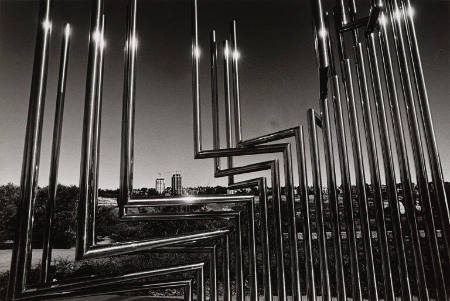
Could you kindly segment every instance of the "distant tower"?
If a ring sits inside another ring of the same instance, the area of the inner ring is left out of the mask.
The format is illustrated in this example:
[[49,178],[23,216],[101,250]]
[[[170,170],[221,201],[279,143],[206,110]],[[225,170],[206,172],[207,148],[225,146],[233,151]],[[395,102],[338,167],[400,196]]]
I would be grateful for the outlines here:
[[181,195],[182,193],[182,179],[181,174],[177,173],[175,174],[173,174],[171,181],[172,181],[171,186],[172,191],[172,195]]
[[158,194],[163,194],[165,190],[165,179],[163,178],[157,178],[156,181],[155,188]]

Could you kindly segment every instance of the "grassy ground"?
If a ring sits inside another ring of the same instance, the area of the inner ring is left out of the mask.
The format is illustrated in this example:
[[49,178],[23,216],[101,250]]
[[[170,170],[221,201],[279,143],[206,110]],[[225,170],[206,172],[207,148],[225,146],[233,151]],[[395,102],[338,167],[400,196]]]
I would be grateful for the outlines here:
[[[7,272],[10,268],[10,263],[12,250],[0,250],[0,273]],[[72,249],[57,249],[53,250],[52,257],[54,259],[62,258],[73,261],[74,259],[75,251],[72,247]],[[32,255],[32,266],[37,265],[41,260],[42,253],[42,249],[34,249]]]

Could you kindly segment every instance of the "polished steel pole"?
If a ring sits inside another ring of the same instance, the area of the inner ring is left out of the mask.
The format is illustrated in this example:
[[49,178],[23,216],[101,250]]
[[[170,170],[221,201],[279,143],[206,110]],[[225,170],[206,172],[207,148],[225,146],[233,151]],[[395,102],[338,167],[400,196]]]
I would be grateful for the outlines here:
[[101,37],[101,27],[103,12],[103,0],[93,0],[92,4],[88,59],[86,85],[85,105],[84,110],[83,129],[81,151],[80,176],[80,191],[77,218],[77,241],[75,259],[80,260],[86,254],[93,241],[90,229],[90,213],[92,206],[92,197],[95,193],[95,187],[93,187],[93,181],[90,180],[94,174],[95,168],[92,161],[95,111],[95,106],[97,95],[99,69]]
[[28,113],[21,178],[21,199],[18,210],[18,226],[15,238],[15,244],[11,260],[11,264],[7,294],[7,299],[13,299],[25,289],[28,273],[27,268],[31,266],[31,244],[34,212],[33,209],[37,191],[41,141],[46,89],[49,51],[49,46],[51,34],[52,18],[51,12],[52,0],[41,0],[39,4],[38,26],[34,58]]
[[314,271],[313,245],[311,233],[311,225],[309,204],[308,185],[306,163],[306,155],[304,133],[303,126],[300,126],[297,145],[299,152],[299,171],[300,197],[303,219],[303,236],[305,252],[305,266],[306,274],[307,296],[309,301],[316,300],[315,272]]
[[[368,156],[370,176],[374,194],[373,198],[376,208],[376,220],[378,239],[381,251],[381,257],[385,294],[386,299],[391,301],[395,300],[392,276],[392,271],[390,261],[390,255],[385,220],[384,207],[384,203],[381,190],[381,183],[377,147],[375,139],[374,128],[368,90],[367,75],[362,44],[359,40],[359,33],[357,27],[352,32],[353,49],[361,104]],[[377,285],[375,268],[372,270],[368,269],[373,277],[369,278],[374,291],[377,291]],[[350,7],[351,20],[356,21],[356,9]],[[378,293],[374,292],[374,296]]]
[[330,120],[328,104],[328,98],[324,98],[320,100],[321,114],[321,123],[320,123],[323,133],[323,142],[327,174],[328,200],[330,207],[332,222],[331,222],[333,234],[335,269],[335,278],[337,289],[337,300],[347,300],[347,294],[345,284],[345,279],[343,254],[341,236],[341,229],[339,217],[339,210],[336,181],[334,158],[334,154]]
[[[414,97],[411,85],[411,79],[407,57],[410,57],[406,51],[404,32],[407,32],[406,19],[405,13],[400,2],[396,0],[390,3],[393,16],[395,20],[395,25],[393,25],[394,31],[398,38],[398,44],[397,52],[399,56],[399,64],[406,105],[412,140],[412,144],[418,184],[423,206],[425,207],[425,230],[429,249],[431,250],[432,254],[430,257],[433,267],[436,292],[439,298],[447,299],[447,293],[445,287],[445,281],[441,257],[437,240],[433,209],[431,202],[431,198],[429,189],[428,176],[426,168],[424,151],[422,143],[422,139],[418,122],[418,114]],[[446,254],[449,254],[447,249]]]
[[[363,158],[362,156],[361,139],[359,129],[359,123],[355,100],[351,65],[346,53],[345,48],[343,35],[338,30],[338,25],[336,28],[338,40],[338,51],[341,64],[341,70],[346,96],[350,127],[350,132],[352,139],[352,144],[358,195],[360,210],[360,214],[363,242],[364,240],[364,251],[367,267],[367,275],[369,286],[369,300],[378,300],[378,294],[372,245],[371,232],[368,208]],[[340,23],[340,16],[336,16],[336,24]],[[353,41],[356,52],[358,43],[355,44],[355,37]]]
[[230,40],[231,46],[232,66],[233,89],[234,109],[234,113],[235,135],[236,145],[242,141],[242,132],[241,111],[240,98],[239,75],[239,69],[238,62],[240,55],[237,44],[237,29],[236,20],[231,21]]
[[327,245],[325,227],[323,201],[321,172],[318,141],[317,136],[315,111],[312,109],[308,109],[308,121],[310,140],[312,173],[313,175],[313,182],[316,213],[317,231],[320,259],[321,281],[322,300],[330,301],[332,297],[331,293]]
[[398,262],[398,269],[402,291],[402,296],[403,300],[412,300],[412,296],[410,284],[410,279],[405,249],[399,204],[399,200],[396,187],[397,186],[390,140],[390,134],[385,109],[385,105],[381,81],[381,77],[379,71],[379,65],[376,44],[376,37],[375,33],[371,33],[367,38],[367,49],[369,60],[369,64],[372,81],[372,85],[376,108],[380,133],[380,139],[384,164],[384,168],[389,205],[391,209],[393,239],[396,247],[396,251]]
[[68,66],[70,42],[70,34],[71,28],[69,23],[65,24],[60,59],[57,94],[55,111],[52,146],[50,168],[48,191],[48,198],[46,206],[46,224],[43,235],[43,246],[40,276],[40,280],[41,284],[46,284],[50,282],[49,268],[51,263],[54,228],[54,220],[56,204],[56,200],[58,180],[58,172],[62,131],[64,107]]
[[[210,31],[210,61],[211,83],[212,115],[213,137],[213,149],[217,150],[220,149],[220,136],[219,113],[218,88],[218,66],[217,68],[218,60],[218,51],[217,47],[216,34],[215,30]],[[214,171],[217,172],[221,167],[220,157],[214,157]]]
[[94,182],[93,187],[95,187],[94,191],[93,202],[91,211],[92,215],[91,220],[92,242],[95,246],[96,242],[96,220],[98,200],[99,167],[100,157],[100,145],[101,127],[103,84],[104,60],[105,38],[104,39],[105,21],[105,16],[103,13],[102,18],[100,37],[100,46],[98,79],[97,96],[95,107],[94,130],[92,161],[95,169],[94,174]]
[[[130,0],[128,10],[128,30],[125,45],[125,59],[124,82],[123,101],[122,122],[121,153],[120,191],[119,194],[119,206],[123,207],[131,197],[133,188],[134,148],[135,109],[136,70],[136,61],[138,42],[136,29],[137,17],[137,0]],[[119,214],[123,214],[121,208]]]
[[393,121],[393,126],[397,148],[397,153],[401,180],[404,193],[404,202],[406,210],[406,214],[408,219],[408,231],[413,243],[413,251],[415,264],[416,280],[420,298],[428,289],[426,285],[425,276],[424,264],[420,239],[418,235],[418,228],[416,214],[414,207],[414,202],[413,191],[410,172],[409,161],[402,118],[398,98],[396,81],[392,61],[391,50],[387,28],[387,18],[384,11],[380,18],[381,22],[380,35],[380,47],[383,63],[385,80],[387,87],[387,94],[391,110],[391,117]]
[[[349,241],[350,259],[350,264],[352,279],[352,298],[356,300],[362,300],[362,294],[360,270],[357,241],[355,227],[353,200],[348,157],[347,141],[343,117],[339,79],[335,68],[334,59],[330,60],[330,61],[330,69],[331,73],[330,77],[332,96],[334,108],[335,125],[337,140],[337,144],[340,163],[341,185],[343,192],[343,200],[347,233]],[[330,37],[328,45],[329,58],[334,58],[331,38]],[[347,12],[344,8],[342,13],[341,11],[341,19],[342,25],[346,25],[348,23],[342,14]],[[327,19],[327,27],[331,30],[329,19],[331,15]]]
[[[230,45],[228,40],[225,40],[223,45],[224,53],[224,59],[223,63],[224,67],[224,94],[225,102],[226,124],[226,147],[231,148],[233,143],[232,140],[233,131],[232,126],[232,113],[231,94],[230,71],[230,56],[232,56],[231,51]],[[233,157],[229,156],[227,159],[227,168],[233,168]],[[234,180],[232,174],[228,178],[229,185],[233,183]]]
[[414,76],[416,90],[417,92],[424,130],[427,143],[428,153],[433,181],[433,189],[435,193],[435,197],[440,209],[438,211],[442,228],[443,236],[447,252],[447,261],[450,262],[450,211],[448,202],[448,198],[445,191],[443,173],[432,120],[431,112],[428,99],[428,95],[423,73],[423,69],[418,44],[414,20],[414,9],[409,0],[403,0],[402,5],[406,26],[406,30],[410,52],[410,59]]

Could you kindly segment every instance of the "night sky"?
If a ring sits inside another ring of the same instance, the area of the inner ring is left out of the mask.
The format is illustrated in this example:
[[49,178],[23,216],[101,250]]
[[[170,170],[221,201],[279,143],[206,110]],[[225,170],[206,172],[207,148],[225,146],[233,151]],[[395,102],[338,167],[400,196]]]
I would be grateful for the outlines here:
[[[216,28],[219,42],[226,38],[231,20],[237,18],[240,55],[241,95],[244,139],[306,123],[306,109],[312,108],[318,109],[318,85],[309,2],[305,0],[229,1],[199,0],[201,63],[201,87],[204,149],[210,149],[212,145],[209,69],[209,29]],[[135,187],[154,187],[156,177],[160,175],[166,178],[166,185],[170,185],[170,175],[176,171],[183,173],[183,186],[226,184],[224,179],[213,179],[213,160],[193,160],[191,74],[190,14],[190,1],[168,1],[140,0],[138,4],[138,57],[136,107]],[[19,184],[36,31],[37,1],[2,0],[0,7],[0,184],[11,182]],[[66,98],[60,164],[59,183],[78,185],[86,72],[90,2],[86,0],[73,1],[55,0],[51,52],[43,134],[39,184],[43,186],[47,185],[62,26],[66,21],[72,24],[72,42]],[[449,89],[450,79],[449,13],[450,1],[417,1],[415,8],[416,25],[430,102],[445,178],[450,179],[450,117]],[[123,49],[125,25],[126,0],[105,1],[106,45],[100,169],[100,188],[118,188],[123,78]],[[237,165],[275,157],[271,155],[236,160]],[[221,123],[224,124],[223,98],[221,94]],[[220,93],[222,93],[222,68],[219,69]],[[221,143],[225,136],[222,128]]]

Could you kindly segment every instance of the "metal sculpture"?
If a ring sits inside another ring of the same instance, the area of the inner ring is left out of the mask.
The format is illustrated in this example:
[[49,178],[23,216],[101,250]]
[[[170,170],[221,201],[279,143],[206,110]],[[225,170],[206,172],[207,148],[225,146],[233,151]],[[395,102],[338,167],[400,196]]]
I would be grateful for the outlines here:
[[[244,140],[240,105],[239,56],[236,21],[231,22],[229,35],[219,52],[215,29],[210,32],[210,54],[213,148],[205,151],[202,146],[199,67],[200,55],[197,0],[192,0],[192,75],[194,154],[195,159],[214,158],[214,177],[228,177],[230,190],[258,187],[258,203],[252,195],[229,195],[148,199],[133,199],[134,125],[137,42],[137,0],[130,0],[127,11],[121,149],[119,215],[121,221],[228,220],[229,226],[201,232],[104,245],[97,244],[95,231],[98,187],[103,78],[105,17],[102,0],[92,0],[92,5],[81,155],[76,260],[141,253],[205,253],[209,259],[199,262],[108,277],[95,276],[67,281],[52,281],[49,274],[59,155],[69,52],[70,26],[65,27],[61,56],[52,150],[46,224],[40,284],[36,286],[26,284],[31,261],[31,239],[39,162],[52,15],[51,0],[41,0],[23,163],[18,227],[12,259],[7,300],[37,300],[150,290],[157,288],[183,287],[184,300],[232,300],[232,256],[235,266],[236,300],[258,300],[262,292],[265,301],[292,299],[298,301],[306,295],[308,300],[348,299],[393,300],[399,296],[404,300],[448,299],[449,284],[446,278],[450,261],[449,236],[449,210],[430,111],[413,19],[413,9],[409,0],[372,0],[368,17],[358,18],[356,2],[338,0],[328,13],[321,0],[311,0],[320,87],[318,112],[310,108],[307,115],[308,121],[313,197],[310,201],[304,129],[300,126]],[[180,211],[173,213],[148,213],[135,208],[195,206],[233,204],[239,209],[206,212]],[[218,70],[222,63],[224,76],[226,148],[220,148]],[[235,167],[233,157],[259,154],[282,154],[282,171],[278,159]],[[423,206],[425,241],[421,237],[414,188],[411,177],[410,160],[414,163],[420,202]],[[295,200],[291,144],[295,146],[299,181],[299,199]],[[262,177],[236,182],[233,176],[269,170],[271,178]],[[324,193],[320,163],[322,155],[325,159],[328,194]],[[397,156],[402,192],[397,189],[393,150]],[[353,156],[357,193],[353,193],[349,156]],[[262,257],[263,282],[258,279],[258,249]],[[286,200],[282,199],[280,172],[284,173]],[[411,243],[414,265],[408,263],[407,243]],[[222,268],[223,294],[219,292],[218,267]],[[433,185],[428,184],[426,159],[429,160]],[[209,293],[207,293],[204,268],[209,265]],[[384,172],[387,193],[385,198],[382,189],[381,168]],[[317,128],[322,129],[323,151],[319,147]],[[347,52],[347,35],[351,35],[352,57]],[[432,274],[425,272],[425,255],[431,264]],[[346,110],[341,103],[341,78],[344,89]],[[360,115],[363,121],[365,145],[361,136],[359,122]],[[407,223],[403,222],[400,201],[405,205]],[[276,260],[276,282],[272,271],[272,255]],[[370,172],[370,188],[366,183],[365,164]],[[272,143],[292,137],[294,143]],[[261,225],[256,225],[255,214],[259,209]],[[246,255],[249,263],[247,277],[243,260]],[[400,283],[401,293],[395,292],[395,278]],[[408,132],[403,124],[403,113],[407,116]],[[227,167],[222,169],[221,158],[227,158]],[[175,276],[169,280],[158,280],[163,275]],[[340,176],[342,193],[338,189],[337,172]],[[335,155],[339,157],[339,171],[335,167]],[[350,274],[346,268],[345,257],[349,258]],[[392,124],[388,123],[387,110],[391,113]],[[276,236],[273,242],[268,238],[271,231]],[[305,253],[303,262],[299,255],[302,247]],[[407,154],[409,142],[414,154]],[[391,145],[392,132],[395,137],[395,146]],[[402,95],[397,92],[399,78]],[[316,255],[320,266],[314,268]],[[373,251],[379,246],[380,257]],[[367,281],[367,295],[362,289]],[[287,212],[287,220],[283,218],[282,211]],[[360,243],[365,256],[360,256]],[[393,236],[393,243],[389,238],[389,229]],[[356,81],[359,93],[354,92]],[[300,273],[302,264],[306,274]],[[176,277],[187,273],[187,278]],[[246,279],[250,284],[247,294]],[[270,196],[267,181],[271,183]],[[259,246],[256,236],[261,235]],[[363,159],[366,151],[368,162]],[[282,239],[286,231],[288,239]],[[336,138],[337,154],[334,149]]]

